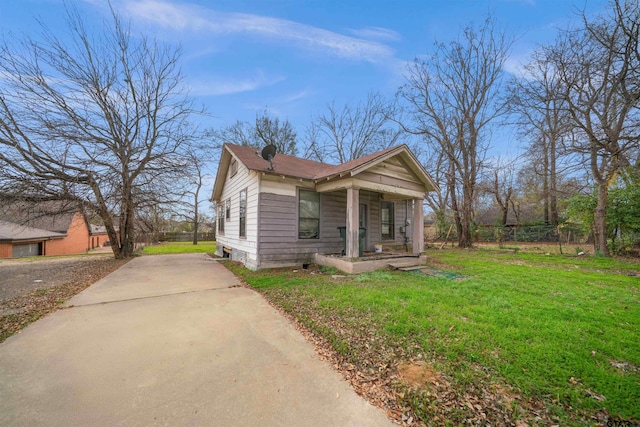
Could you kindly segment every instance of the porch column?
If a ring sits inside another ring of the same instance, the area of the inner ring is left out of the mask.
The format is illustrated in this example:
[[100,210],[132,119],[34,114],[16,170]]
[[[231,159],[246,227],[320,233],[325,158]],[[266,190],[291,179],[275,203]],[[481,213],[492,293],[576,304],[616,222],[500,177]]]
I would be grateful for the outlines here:
[[346,226],[346,258],[357,258],[359,255],[359,188],[355,187],[347,188]]
[[424,218],[423,203],[424,199],[414,199],[413,220],[413,234],[412,238],[413,242],[413,254],[420,254],[424,249]]

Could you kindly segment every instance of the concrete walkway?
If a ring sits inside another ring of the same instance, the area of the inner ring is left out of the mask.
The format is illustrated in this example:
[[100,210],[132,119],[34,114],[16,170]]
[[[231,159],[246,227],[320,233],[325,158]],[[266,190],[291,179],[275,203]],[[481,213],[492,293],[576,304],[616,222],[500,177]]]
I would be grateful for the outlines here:
[[269,306],[259,294],[238,285],[236,277],[204,254],[151,256],[137,258],[70,300],[66,308],[38,321],[0,345],[0,426],[100,426],[151,426],[392,426],[383,412],[361,400],[326,362],[320,361],[312,346],[276,311]]

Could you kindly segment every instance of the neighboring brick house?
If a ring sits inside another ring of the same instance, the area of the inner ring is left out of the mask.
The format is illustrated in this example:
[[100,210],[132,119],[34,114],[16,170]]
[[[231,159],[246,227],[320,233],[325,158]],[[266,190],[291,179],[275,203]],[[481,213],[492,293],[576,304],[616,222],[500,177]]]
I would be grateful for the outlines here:
[[66,237],[64,234],[21,225],[0,220],[0,258],[13,258],[31,256],[45,255],[50,244],[55,240],[60,240]]
[[102,225],[98,225],[90,224],[90,248],[92,249],[102,247],[109,241],[109,238],[106,229],[106,227]]
[[[92,246],[90,228],[85,215],[80,208],[63,202],[50,202],[32,203],[20,202],[4,207],[0,213],[0,218],[3,222],[5,235],[0,238],[0,257],[5,258],[40,255],[49,256],[86,253]],[[97,239],[104,244],[104,240],[96,235],[93,242]]]

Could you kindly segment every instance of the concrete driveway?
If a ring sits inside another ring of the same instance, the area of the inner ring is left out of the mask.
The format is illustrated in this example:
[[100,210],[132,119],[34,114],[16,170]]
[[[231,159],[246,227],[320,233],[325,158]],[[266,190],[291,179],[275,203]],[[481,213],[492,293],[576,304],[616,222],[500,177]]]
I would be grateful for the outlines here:
[[69,301],[66,308],[36,322],[0,345],[0,426],[161,425],[178,426],[393,426],[382,411],[361,400],[326,362],[320,361],[312,346],[276,311],[269,306],[259,294],[239,286],[236,278],[214,260],[204,255],[141,256],[95,284]]

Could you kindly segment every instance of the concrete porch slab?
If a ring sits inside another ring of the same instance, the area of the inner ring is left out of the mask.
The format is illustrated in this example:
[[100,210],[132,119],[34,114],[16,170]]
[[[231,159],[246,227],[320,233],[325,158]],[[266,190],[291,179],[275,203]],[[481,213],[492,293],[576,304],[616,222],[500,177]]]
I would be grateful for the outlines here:
[[417,265],[426,263],[426,255],[414,256],[405,256],[393,258],[387,257],[381,259],[367,260],[358,260],[354,261],[344,257],[338,257],[315,253],[313,261],[317,265],[334,267],[349,274],[356,274],[373,271],[381,269],[386,269],[392,263],[406,263],[406,265]]

